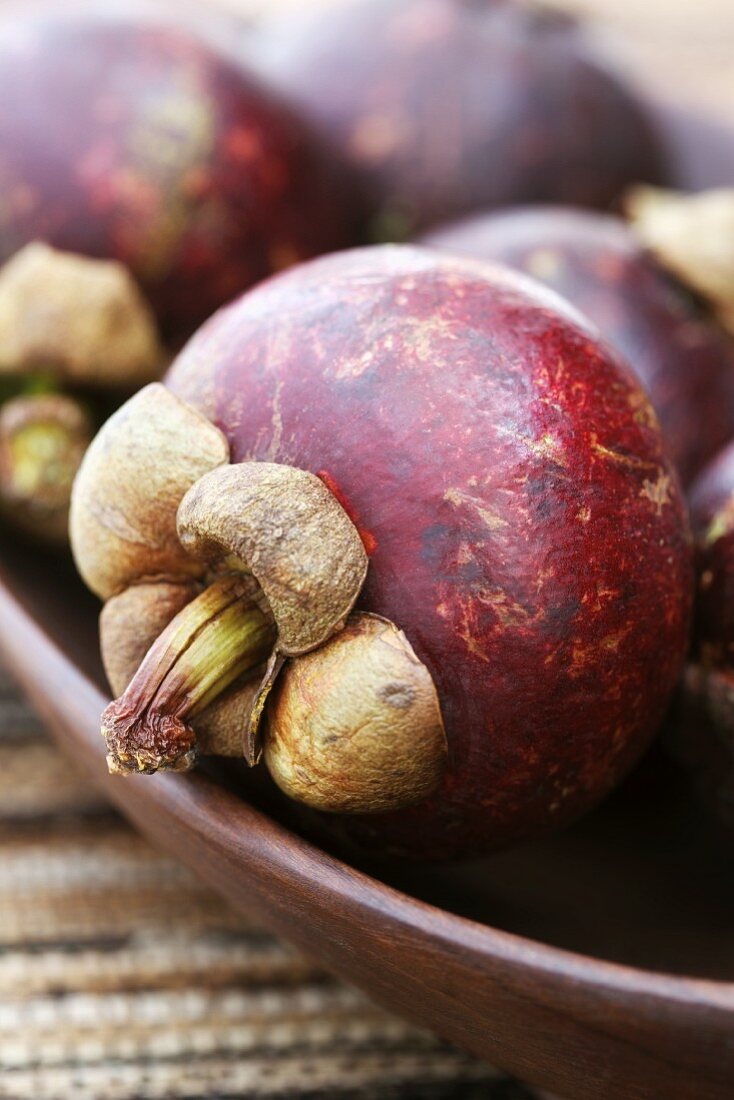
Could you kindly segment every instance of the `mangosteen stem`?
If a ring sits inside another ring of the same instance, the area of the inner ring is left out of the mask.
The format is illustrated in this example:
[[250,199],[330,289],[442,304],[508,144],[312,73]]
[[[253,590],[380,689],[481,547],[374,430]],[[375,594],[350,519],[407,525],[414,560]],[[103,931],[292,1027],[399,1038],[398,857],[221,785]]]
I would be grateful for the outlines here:
[[14,397],[5,403],[0,411],[0,498],[4,510],[19,524],[50,538],[65,536],[72,483],[91,437],[91,425],[84,409],[72,398],[59,394],[34,394]]
[[47,421],[27,424],[8,438],[8,462],[4,469],[4,485],[9,496],[18,499],[32,499],[40,493],[53,492],[69,492],[77,464],[69,459],[76,457],[75,439],[63,424]]
[[154,642],[123,695],[107,707],[102,717],[102,732],[108,746],[108,766],[111,773],[151,773],[161,769],[184,771],[191,769],[197,757],[196,735],[187,721],[203,710],[237,678],[264,663],[274,646],[277,632],[271,619],[254,601],[252,578],[228,576],[213,583],[179,612]]

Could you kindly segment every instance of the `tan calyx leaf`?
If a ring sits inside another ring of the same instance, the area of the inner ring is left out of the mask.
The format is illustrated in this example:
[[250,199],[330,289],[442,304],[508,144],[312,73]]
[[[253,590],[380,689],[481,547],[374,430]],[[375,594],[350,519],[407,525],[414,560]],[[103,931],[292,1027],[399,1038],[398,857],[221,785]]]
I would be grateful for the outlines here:
[[182,546],[196,559],[234,558],[255,576],[270,606],[278,628],[278,650],[285,655],[302,654],[320,645],[342,626],[355,602],[365,578],[368,561],[359,533],[336,498],[317,476],[297,468],[265,462],[251,462],[221,467],[200,478],[182,500],[178,514],[178,533]]
[[228,462],[229,446],[223,434],[205,418],[156,382],[136,393],[104,424],[87,450],[73,486],[70,515],[70,537],[77,566],[88,587],[105,600],[142,578],[171,577],[182,579],[203,575],[205,566],[187,554],[179,542],[176,527],[176,513],[183,495],[203,474]]
[[93,259],[59,251],[36,241],[19,250],[0,270],[0,373],[24,373],[49,370],[62,381],[95,386],[123,386],[132,389],[160,375],[166,359],[151,309],[127,268],[117,261]]
[[251,768],[260,762],[262,754],[262,745],[261,728],[265,713],[265,709],[276,681],[285,663],[286,658],[275,649],[270,656],[263,675],[254,695],[247,722],[244,728],[244,737],[241,747],[246,761]]
[[343,630],[319,649],[288,662],[280,676],[268,710],[264,757],[273,779],[289,797],[324,812],[377,813],[400,809],[423,800],[436,789],[446,764],[447,744],[437,693],[429,671],[417,657],[404,634],[393,623],[373,615],[358,613],[351,616]]
[[199,751],[202,756],[218,756],[243,759],[243,731],[247,731],[253,705],[261,686],[263,671],[238,679],[220,696],[208,705],[204,711],[194,717],[192,724],[197,736]]
[[730,332],[734,333],[734,188],[721,188],[694,194],[687,194],[640,185],[630,192],[625,203],[626,212],[638,237],[663,265],[691,289],[706,298],[721,322]]

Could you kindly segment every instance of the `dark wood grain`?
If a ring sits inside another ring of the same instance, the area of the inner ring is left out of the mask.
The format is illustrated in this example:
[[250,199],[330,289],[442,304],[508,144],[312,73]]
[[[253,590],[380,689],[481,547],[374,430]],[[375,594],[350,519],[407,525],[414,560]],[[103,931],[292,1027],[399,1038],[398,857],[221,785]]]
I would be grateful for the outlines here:
[[85,773],[58,750],[0,661],[0,1094],[7,1100],[189,1100],[257,1099],[402,1100],[533,1100],[534,1094],[488,1066],[385,1011],[325,973],[322,968],[235,911],[177,861],[154,849],[98,795]]
[[734,984],[678,977],[610,964],[487,927],[405,894],[337,860],[300,839],[206,776],[112,779],[106,773],[98,718],[106,699],[97,682],[65,653],[93,631],[93,619],[76,586],[57,587],[53,575],[40,573],[31,554],[13,554],[6,545],[0,587],[0,641],[4,655],[60,741],[87,767],[92,778],[152,840],[184,861],[231,902],[381,1002],[521,1078],[577,1100],[664,1097],[668,1100],[723,1100],[730,1095],[734,1069]]
[[[340,861],[292,833],[223,784],[205,775],[112,779],[106,773],[98,720],[105,701],[95,639],[95,605],[74,579],[71,567],[2,539],[0,550],[0,650],[63,745],[88,768],[91,777],[143,832],[187,864],[231,902],[382,1003],[523,1079],[573,1100],[726,1100],[734,1094],[734,979],[731,847],[694,809],[657,760],[606,809],[559,839],[454,872],[385,869],[380,878]],[[726,133],[681,115],[669,122],[680,181],[693,185],[734,181],[734,143]]]

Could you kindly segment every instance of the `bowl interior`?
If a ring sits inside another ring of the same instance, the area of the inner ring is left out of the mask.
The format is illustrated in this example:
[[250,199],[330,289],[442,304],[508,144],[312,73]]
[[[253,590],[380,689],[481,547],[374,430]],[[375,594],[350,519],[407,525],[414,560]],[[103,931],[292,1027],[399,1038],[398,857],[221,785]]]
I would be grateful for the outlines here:
[[[408,894],[483,923],[590,956],[664,972],[734,981],[734,835],[713,823],[692,795],[685,774],[656,746],[629,780],[597,811],[561,834],[493,857],[454,866],[421,866],[356,861],[362,869]],[[100,685],[104,682],[97,651],[96,620],[98,606],[76,577],[72,564],[3,536],[0,556],[5,582],[78,668]],[[228,763],[210,768],[220,781],[277,815],[278,809],[262,779]]]
[[[734,831],[728,833],[700,808],[685,774],[656,746],[626,783],[594,813],[557,836],[494,857],[457,866],[421,867],[360,862],[361,869],[413,896],[494,927],[597,958],[668,973],[734,981]],[[0,536],[0,565],[5,583],[73,663],[100,686],[104,685],[97,640],[97,604],[80,582],[70,561],[18,542],[3,532]],[[681,187],[693,189],[734,183],[734,130],[662,104],[656,111],[667,133],[674,176]],[[233,765],[210,767],[218,780],[277,816],[278,804],[261,778]]]

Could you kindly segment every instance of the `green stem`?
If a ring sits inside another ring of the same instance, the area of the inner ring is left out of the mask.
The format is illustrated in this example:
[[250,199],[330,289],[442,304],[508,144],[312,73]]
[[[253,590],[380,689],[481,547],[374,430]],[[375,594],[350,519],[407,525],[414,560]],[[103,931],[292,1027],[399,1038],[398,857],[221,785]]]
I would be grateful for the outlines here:
[[58,384],[51,374],[42,372],[26,374],[0,373],[0,403],[18,396],[32,396],[53,394],[58,392]]
[[41,536],[54,540],[66,538],[67,518],[72,483],[92,434],[91,424],[84,409],[76,400],[61,394],[25,394],[6,401],[0,409],[0,506],[5,514],[18,525]]
[[40,501],[49,506],[68,502],[71,486],[78,464],[76,441],[62,425],[46,421],[27,425],[16,432],[7,440],[7,463],[4,467],[3,488],[7,497],[14,500]]
[[102,717],[102,731],[109,749],[108,764],[111,772],[153,772],[160,769],[188,770],[196,760],[196,736],[188,721],[204,709],[240,676],[262,664],[272,650],[276,635],[274,624],[252,599],[252,584],[245,578],[229,576],[213,583],[176,616],[151,647],[124,694],[107,708]]

